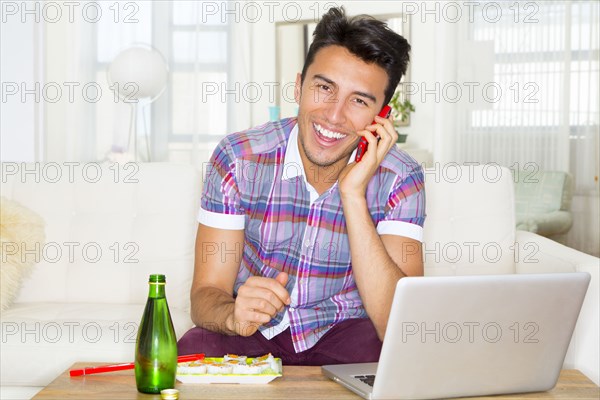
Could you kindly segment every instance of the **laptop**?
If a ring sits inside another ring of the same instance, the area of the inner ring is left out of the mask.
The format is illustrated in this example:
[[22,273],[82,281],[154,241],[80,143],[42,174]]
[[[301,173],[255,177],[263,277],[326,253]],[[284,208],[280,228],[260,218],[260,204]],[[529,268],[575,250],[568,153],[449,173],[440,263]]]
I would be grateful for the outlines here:
[[587,273],[540,274],[433,277],[408,277],[398,280],[379,363],[326,365],[322,367],[323,374],[366,399],[426,399],[546,391],[556,385],[590,279]]

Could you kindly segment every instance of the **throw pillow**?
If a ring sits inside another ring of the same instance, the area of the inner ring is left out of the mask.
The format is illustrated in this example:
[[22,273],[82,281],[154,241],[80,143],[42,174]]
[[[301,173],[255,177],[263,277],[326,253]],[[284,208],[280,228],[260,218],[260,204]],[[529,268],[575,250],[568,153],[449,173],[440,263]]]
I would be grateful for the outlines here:
[[[45,241],[44,220],[37,214],[19,203],[0,196],[0,310],[4,310],[9,307],[18,293],[24,278],[28,275],[34,265],[40,260],[42,247]],[[28,249],[29,253],[23,254],[24,250]],[[33,255],[33,249],[37,249]]]

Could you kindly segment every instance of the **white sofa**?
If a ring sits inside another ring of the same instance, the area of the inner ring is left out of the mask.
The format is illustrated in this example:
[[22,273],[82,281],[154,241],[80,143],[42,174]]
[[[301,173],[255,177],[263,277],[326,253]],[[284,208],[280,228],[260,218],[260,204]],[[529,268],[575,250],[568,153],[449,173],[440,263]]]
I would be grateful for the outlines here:
[[[167,296],[178,337],[193,325],[189,317],[189,290],[193,269],[193,254],[201,181],[199,173],[190,166],[161,163],[113,166],[59,164],[48,166],[4,163],[2,167],[2,195],[19,202],[41,215],[46,220],[46,252],[32,274],[25,282],[15,303],[1,315],[2,333],[1,352],[1,398],[28,398],[76,361],[124,362],[133,360],[135,336],[147,294],[147,278],[150,273],[165,273],[167,278]],[[489,167],[465,167],[451,171],[428,169],[426,173],[427,217],[425,229],[425,262],[427,275],[493,274],[586,271],[593,277],[564,366],[580,370],[597,383],[599,379],[598,319],[599,311],[599,259],[568,248],[531,233],[515,232],[512,178],[509,171],[502,168],[498,181]],[[58,168],[62,174],[58,181],[51,168]],[[62,250],[63,256],[56,258],[56,249]],[[102,256],[98,259],[96,249],[101,249]]]
[[136,334],[148,293],[148,276],[152,273],[165,273],[167,281],[167,298],[178,338],[193,325],[189,316],[189,292],[193,270],[194,244],[197,225],[195,218],[200,196],[201,179],[199,173],[189,166],[157,163],[140,165],[126,164],[117,169],[108,165],[58,164],[34,165],[3,163],[2,195],[19,202],[41,215],[46,223],[46,244],[41,250],[41,260],[23,286],[15,303],[1,314],[2,333],[1,352],[1,398],[28,398],[76,361],[124,362],[133,360]]

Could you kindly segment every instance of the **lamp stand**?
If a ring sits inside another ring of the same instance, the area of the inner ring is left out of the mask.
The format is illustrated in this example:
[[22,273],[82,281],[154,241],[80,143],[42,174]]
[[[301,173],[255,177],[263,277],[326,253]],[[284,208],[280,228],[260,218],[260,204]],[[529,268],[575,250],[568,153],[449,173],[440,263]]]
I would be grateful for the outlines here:
[[[139,109],[137,101],[131,103],[131,112],[129,132],[128,151],[133,149],[134,161],[138,162],[138,144],[137,125],[138,113]],[[146,162],[151,162],[149,139],[144,115],[141,116],[144,118],[144,134],[146,145]],[[143,112],[143,106],[142,109]]]

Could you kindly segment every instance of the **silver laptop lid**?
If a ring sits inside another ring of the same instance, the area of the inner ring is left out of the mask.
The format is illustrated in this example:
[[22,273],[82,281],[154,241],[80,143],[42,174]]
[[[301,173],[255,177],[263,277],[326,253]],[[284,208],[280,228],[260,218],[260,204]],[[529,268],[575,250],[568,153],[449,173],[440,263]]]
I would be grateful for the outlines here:
[[372,394],[377,399],[419,399],[539,391],[549,390],[556,384],[590,278],[586,273],[558,273],[550,274],[404,278],[398,281]]

